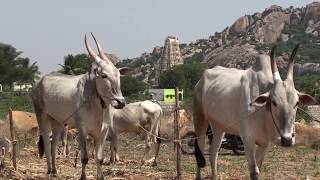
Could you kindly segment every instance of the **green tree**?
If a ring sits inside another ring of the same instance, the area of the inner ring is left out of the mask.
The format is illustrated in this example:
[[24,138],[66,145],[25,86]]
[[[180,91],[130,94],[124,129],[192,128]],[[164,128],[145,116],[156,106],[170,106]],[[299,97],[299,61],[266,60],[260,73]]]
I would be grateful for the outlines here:
[[173,88],[178,87],[183,88],[185,92],[185,96],[190,96],[192,91],[194,87],[201,77],[204,71],[208,67],[205,65],[206,64],[193,62],[194,63],[185,64],[176,66],[171,70],[166,71],[161,74],[160,79],[160,88]]
[[204,53],[202,52],[198,52],[200,53],[196,53],[192,56],[185,59],[184,64],[188,64],[197,63],[203,62],[204,57]]
[[320,102],[320,73],[318,72],[308,72],[301,75],[295,75],[294,77],[295,87],[298,91],[303,92],[309,94],[317,99],[318,102]]
[[181,87],[185,87],[186,81],[183,70],[182,68],[173,68],[172,70],[168,70],[162,73],[160,77],[160,88],[170,88]]
[[59,64],[62,68],[60,71],[62,73],[72,75],[77,75],[86,73],[89,69],[91,65],[91,61],[87,55],[85,54],[80,54],[74,55],[70,54],[64,57],[64,63],[63,65]]
[[130,96],[134,94],[138,94],[143,91],[147,88],[147,84],[141,81],[140,81],[133,77],[128,75],[129,76],[125,76],[121,77],[121,90],[124,96]]
[[36,62],[32,64],[30,64],[30,59],[21,57],[19,56],[23,53],[21,51],[17,51],[13,46],[6,44],[0,43],[0,83],[6,85],[12,86],[12,83],[15,82],[25,83],[25,82],[29,83],[33,83],[35,79],[37,79],[40,73],[36,64]]

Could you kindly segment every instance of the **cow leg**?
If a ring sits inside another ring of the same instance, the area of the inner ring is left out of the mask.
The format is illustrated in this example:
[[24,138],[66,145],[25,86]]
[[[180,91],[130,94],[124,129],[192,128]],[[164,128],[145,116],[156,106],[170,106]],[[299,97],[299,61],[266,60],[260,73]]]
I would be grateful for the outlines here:
[[154,159],[152,163],[152,166],[157,166],[157,159],[158,157],[161,144],[161,141],[160,134],[158,131],[157,135],[158,134],[156,138],[155,137],[154,148],[155,152]]
[[79,143],[81,154],[82,171],[81,175],[80,180],[84,180],[87,179],[86,176],[86,166],[88,162],[89,158],[88,160],[87,144],[86,136],[81,129],[82,128],[77,129],[79,130],[79,139],[78,137]]
[[63,127],[60,123],[56,122],[53,119],[52,124],[52,136],[51,147],[52,163],[52,167],[51,174],[55,176],[57,174],[56,167],[56,155],[57,145],[63,131]]
[[147,134],[145,134],[145,139],[146,137],[145,142],[145,150],[141,163],[142,165],[146,163],[147,162],[146,160],[151,149],[151,147],[150,136]]
[[256,158],[257,164],[259,168],[260,171],[261,169],[262,163],[264,159],[265,153],[267,149],[268,145],[266,143],[265,145],[259,146],[257,146],[256,153]]
[[118,144],[118,135],[115,131],[114,133],[112,129],[111,132],[112,130],[111,135],[112,133],[111,137],[110,150],[111,152],[110,163],[115,163],[118,159],[119,161],[118,151],[117,153],[118,148],[117,150]]
[[153,139],[154,147],[154,157],[153,161],[151,165],[153,166],[157,166],[157,160],[158,156],[161,143],[160,131],[161,121],[160,116],[161,118],[161,112],[158,118],[155,118],[159,120],[156,122],[154,128],[153,126],[154,132],[153,130],[155,136],[156,135],[158,136],[154,137],[149,137]]
[[26,147],[27,139],[27,133],[25,133],[24,136],[24,145],[22,146]]
[[67,151],[68,139],[67,141],[68,136],[67,138],[68,134],[68,126],[65,126],[63,131],[61,133],[62,145],[62,149],[63,155],[65,158],[68,154]]
[[47,173],[49,176],[52,170],[52,165],[51,146],[50,135],[51,127],[51,123],[48,118],[47,115],[41,113],[41,112],[35,105],[36,116],[37,114],[37,120],[39,125],[40,139],[42,138],[43,142],[43,146],[42,148],[39,140],[38,144],[39,148],[44,150],[46,156],[47,166]]
[[68,138],[68,133],[66,136],[66,142],[65,140],[66,145],[65,143],[66,149],[66,153],[65,151],[66,156],[69,156],[71,146],[70,148],[70,144],[71,138]]
[[225,133],[215,129],[213,129],[212,136],[213,138],[211,142],[210,149],[210,159],[212,175],[212,179],[216,180],[218,179],[217,166],[217,162],[218,154],[222,141],[223,138]]
[[41,135],[43,139],[44,147],[45,154],[47,163],[47,173],[49,176],[52,170],[52,163],[51,148],[50,133],[43,131],[43,133],[40,132]]
[[107,127],[103,126],[101,134],[99,136],[95,137],[94,141],[95,147],[96,156],[97,172],[97,178],[98,180],[102,180],[104,179],[102,171],[103,156],[103,149],[105,142],[105,141],[108,131]]
[[245,136],[246,137],[242,138],[244,145],[245,153],[248,163],[248,165],[250,173],[250,179],[255,180],[257,180],[260,172],[256,162],[255,151],[255,145],[254,141],[250,138],[248,138]]

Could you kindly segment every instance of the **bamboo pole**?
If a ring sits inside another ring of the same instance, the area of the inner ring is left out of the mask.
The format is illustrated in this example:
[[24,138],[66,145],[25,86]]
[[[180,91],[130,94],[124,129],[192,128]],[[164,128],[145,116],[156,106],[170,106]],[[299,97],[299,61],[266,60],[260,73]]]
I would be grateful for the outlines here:
[[175,141],[176,159],[176,168],[177,180],[181,180],[181,145],[180,141],[179,124],[180,124],[179,121],[180,117],[179,116],[180,107],[179,100],[179,89],[177,86],[175,89],[175,96],[176,100],[175,105],[175,110],[174,127]]
[[10,107],[9,111],[9,115],[10,129],[11,138],[12,146],[12,160],[14,169],[17,170],[16,161],[16,140],[15,133],[13,125],[13,119],[12,110]]

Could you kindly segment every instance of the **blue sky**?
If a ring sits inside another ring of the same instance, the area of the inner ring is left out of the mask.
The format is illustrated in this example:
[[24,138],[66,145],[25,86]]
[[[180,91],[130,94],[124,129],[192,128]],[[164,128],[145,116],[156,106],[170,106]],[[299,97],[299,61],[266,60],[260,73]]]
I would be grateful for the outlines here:
[[120,58],[135,57],[146,51],[151,51],[154,46],[159,45],[163,45],[164,39],[167,35],[176,35],[180,40],[180,42],[188,43],[200,38],[206,38],[218,31],[222,31],[225,27],[231,25],[237,18],[246,14],[252,14],[256,12],[260,12],[274,4],[284,7],[294,6],[295,7],[301,7],[312,2],[308,0],[226,0],[222,1],[206,0],[157,0],[117,0],[111,1],[63,0],[50,1],[38,0],[29,0],[27,1],[12,0],[1,2],[0,11],[0,42],[10,44],[17,48],[19,51],[23,51],[22,57],[28,57],[33,61],[37,61],[41,72],[45,74],[59,69],[58,64],[63,63],[63,57],[69,54],[86,53],[83,39],[85,33],[93,32],[97,37],[106,51],[118,55]]

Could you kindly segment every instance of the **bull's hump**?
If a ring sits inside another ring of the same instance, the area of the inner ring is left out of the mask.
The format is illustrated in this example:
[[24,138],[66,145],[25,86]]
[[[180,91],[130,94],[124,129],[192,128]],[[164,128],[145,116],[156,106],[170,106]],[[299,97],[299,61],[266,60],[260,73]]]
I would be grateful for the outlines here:
[[236,83],[240,82],[241,77],[244,75],[247,70],[241,70],[232,68],[216,67],[217,68],[210,69],[205,72],[204,77],[208,85],[210,84],[210,86],[217,86],[221,87],[225,86],[229,86]]

